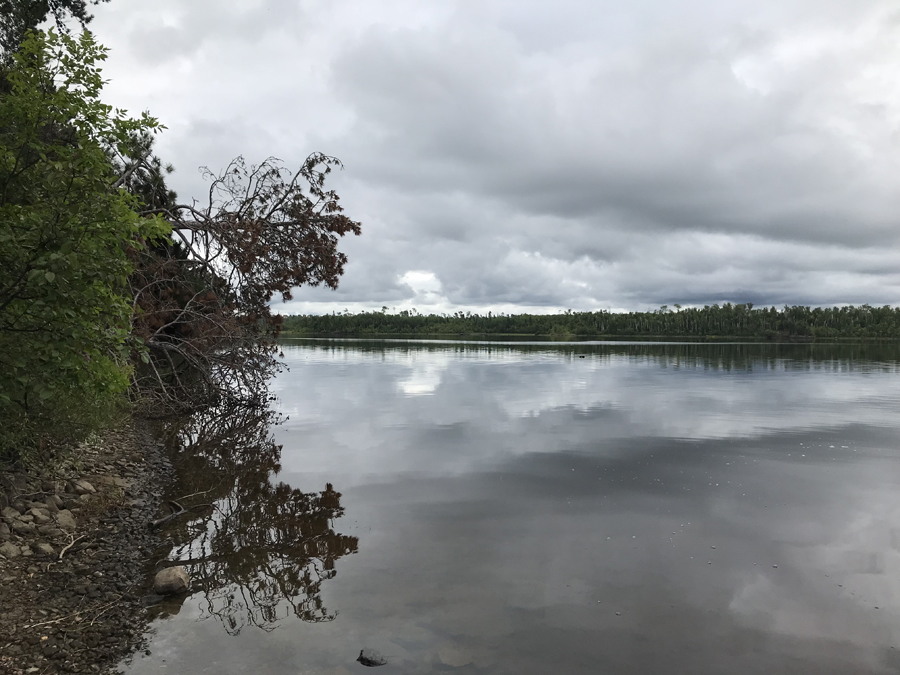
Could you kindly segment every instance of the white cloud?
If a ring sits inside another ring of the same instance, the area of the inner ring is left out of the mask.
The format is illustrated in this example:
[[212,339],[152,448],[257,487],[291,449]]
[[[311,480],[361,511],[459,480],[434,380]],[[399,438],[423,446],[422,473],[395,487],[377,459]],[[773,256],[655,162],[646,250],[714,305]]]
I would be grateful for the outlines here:
[[[622,3],[567,0],[563,3],[447,0],[425,3],[397,0],[380,3],[277,0],[243,3],[162,0],[150,8],[119,1],[97,7],[94,30],[114,50],[107,67],[111,102],[137,110],[148,108],[169,126],[158,148],[178,169],[173,184],[185,198],[203,193],[198,165],[221,166],[237,153],[258,161],[273,154],[296,166],[313,149],[340,156],[347,168],[334,181],[350,215],[363,221],[364,235],[344,245],[351,259],[338,293],[309,288],[295,294],[298,311],[425,306],[438,310],[639,308],[665,303],[700,304],[725,300],[779,303],[900,303],[896,261],[900,255],[900,87],[895,74],[900,55],[900,20],[887,0],[663,3],[656,0]],[[434,288],[422,291],[405,277],[411,270],[432,273]]]

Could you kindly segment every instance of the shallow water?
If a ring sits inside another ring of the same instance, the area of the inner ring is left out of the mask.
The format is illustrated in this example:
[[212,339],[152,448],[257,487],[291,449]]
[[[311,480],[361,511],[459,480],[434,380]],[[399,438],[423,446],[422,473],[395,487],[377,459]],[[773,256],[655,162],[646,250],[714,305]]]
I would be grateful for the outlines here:
[[[150,653],[122,666],[127,673],[369,673],[356,659],[361,649],[378,650],[389,662],[376,673],[792,673],[895,673],[900,667],[900,349],[894,346],[822,345],[445,343],[306,340],[284,345],[289,370],[273,383],[286,422],[272,430],[282,450],[277,478],[296,490],[276,494],[264,478],[226,489],[211,514],[175,535],[175,557],[213,560],[218,567],[194,571],[200,589],[180,606],[168,606],[152,626]],[[302,493],[316,498],[296,507],[308,516],[303,527],[273,538],[280,506]],[[252,520],[263,533],[214,539],[227,530],[228,514],[253,501]]]

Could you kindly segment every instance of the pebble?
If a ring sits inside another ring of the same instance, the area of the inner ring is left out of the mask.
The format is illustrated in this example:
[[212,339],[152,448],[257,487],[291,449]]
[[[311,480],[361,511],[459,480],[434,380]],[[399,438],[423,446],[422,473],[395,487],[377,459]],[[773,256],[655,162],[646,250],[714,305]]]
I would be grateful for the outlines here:
[[[145,431],[112,432],[110,447],[99,451],[89,446],[83,458],[82,470],[100,472],[97,458],[117,452],[115,442],[132,447],[141,460],[126,472],[130,486],[122,496],[121,487],[102,484],[102,493],[117,489],[120,501],[138,499],[144,501],[140,508],[117,509],[114,504],[99,515],[85,507],[80,516],[75,509],[86,506],[78,493],[100,496],[95,487],[82,478],[73,479],[70,494],[42,494],[39,502],[18,498],[0,511],[4,520],[0,526],[0,606],[0,672],[20,673],[107,672],[139,647],[146,621],[140,603],[141,588],[146,584],[147,551],[158,549],[161,539],[147,530],[146,523],[155,517],[163,485],[172,472],[161,446]],[[99,618],[89,625],[75,627],[71,620],[56,621],[72,615],[75,610],[94,612]],[[33,495],[41,494],[38,483],[18,482],[10,492]],[[44,561],[57,559],[59,549],[81,535],[85,538],[67,550],[65,557],[48,566]],[[44,493],[62,489],[66,482],[43,481]],[[33,631],[21,631],[25,624],[53,622]],[[17,474],[6,474],[2,477],[18,481]]]

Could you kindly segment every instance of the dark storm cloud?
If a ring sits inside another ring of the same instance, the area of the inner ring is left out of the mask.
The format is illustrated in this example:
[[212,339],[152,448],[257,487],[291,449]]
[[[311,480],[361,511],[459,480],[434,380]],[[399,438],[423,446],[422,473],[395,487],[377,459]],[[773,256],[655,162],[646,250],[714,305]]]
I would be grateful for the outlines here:
[[159,148],[179,169],[174,185],[184,197],[204,191],[194,166],[220,166],[238,152],[257,160],[273,154],[296,166],[312,149],[336,154],[348,168],[334,180],[350,215],[364,221],[364,236],[345,245],[351,261],[338,292],[310,289],[297,292],[293,311],[324,311],[345,307],[416,306],[421,310],[634,307],[680,302],[894,303],[899,301],[900,91],[895,79],[900,21],[890,2],[695,2],[689,3],[503,2],[367,3],[265,2],[247,4],[165,1],[151,10],[112,4],[98,8],[96,32],[113,49],[110,92],[134,109],[150,108],[170,127]]

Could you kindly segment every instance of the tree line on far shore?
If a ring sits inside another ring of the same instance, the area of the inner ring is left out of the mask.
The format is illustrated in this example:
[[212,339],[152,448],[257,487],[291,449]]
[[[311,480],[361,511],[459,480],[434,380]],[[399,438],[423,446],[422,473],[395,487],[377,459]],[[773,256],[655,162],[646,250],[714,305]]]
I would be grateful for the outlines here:
[[421,314],[413,310],[331,314],[286,316],[282,322],[282,336],[444,335],[482,335],[576,337],[734,337],[760,339],[900,339],[900,309],[888,306],[876,307],[867,305],[831,307],[785,306],[781,308],[726,303],[700,307],[663,306],[657,310],[644,312],[572,311],[556,314],[505,314],[458,312],[451,314]]

